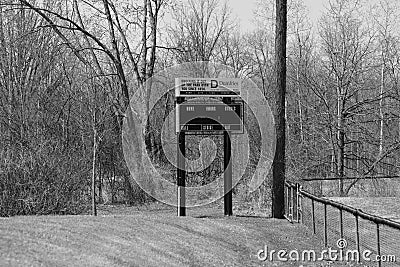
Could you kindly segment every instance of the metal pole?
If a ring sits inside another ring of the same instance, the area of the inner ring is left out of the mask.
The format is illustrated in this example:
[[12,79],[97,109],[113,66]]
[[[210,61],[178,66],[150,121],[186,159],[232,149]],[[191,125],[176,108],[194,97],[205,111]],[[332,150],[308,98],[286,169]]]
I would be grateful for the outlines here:
[[326,248],[328,245],[328,241],[327,224],[327,205],[328,204],[324,203],[324,243]]
[[[231,216],[233,215],[232,206],[232,169],[231,148],[231,140],[229,134],[229,133],[225,128],[224,130],[224,214],[227,216]],[[231,102],[231,98],[229,97],[224,97],[223,99],[223,103],[228,104],[232,103]]]
[[228,131],[224,131],[224,214],[228,216],[229,216],[233,215],[232,206],[232,172],[231,151],[231,142]]
[[340,237],[342,240],[344,236],[343,229],[343,210],[341,209],[339,209],[340,223]]
[[[377,225],[377,252],[379,257],[381,257],[380,240],[380,232],[379,223],[375,224]],[[377,266],[380,267],[381,267],[381,260],[380,258],[377,262]]]
[[178,135],[178,144],[177,157],[178,161],[177,176],[177,202],[178,200],[177,210],[178,216],[186,216],[185,197],[185,178],[186,174],[185,167],[185,133],[184,131],[180,131]]
[[296,183],[296,220],[298,224],[300,221],[300,204],[299,189],[299,184]]
[[[359,219],[358,215],[355,215],[356,229],[356,243],[358,254],[359,255],[361,255],[360,246],[359,229]],[[360,257],[358,257],[358,262],[360,262]]]
[[312,203],[311,201],[312,207],[312,219],[313,229],[313,233],[316,234],[316,230],[315,217],[315,204],[313,199],[311,199]]
[[291,207],[292,203],[291,199],[292,193],[292,188],[290,184],[288,186],[288,194],[287,198],[288,204],[288,218],[291,223],[292,223],[292,205]]
[[286,189],[285,202],[286,206],[285,207],[285,213],[287,217],[288,220],[289,218],[290,213],[289,211],[290,207],[289,194],[289,187],[290,186],[286,185]]
[[291,201],[291,220],[293,223],[294,213],[294,209],[295,211],[294,204],[295,204],[294,201],[294,187],[292,183],[291,185],[291,197],[290,195]]
[[284,193],[285,191],[284,195],[284,199],[285,211],[285,216],[287,220],[287,186],[285,183],[284,188]]
[[302,194],[302,187],[300,184],[299,186],[298,192],[299,196],[299,205],[300,219],[300,223],[304,224],[304,215],[303,211],[304,203],[304,196]]

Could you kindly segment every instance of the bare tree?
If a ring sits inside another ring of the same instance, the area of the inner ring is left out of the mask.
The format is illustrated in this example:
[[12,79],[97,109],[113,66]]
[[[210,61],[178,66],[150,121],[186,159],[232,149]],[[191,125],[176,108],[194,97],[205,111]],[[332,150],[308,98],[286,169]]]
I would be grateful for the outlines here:
[[[160,10],[165,4],[165,0],[144,0],[142,5],[136,6],[130,2],[122,9],[114,1],[104,0],[92,3],[84,1],[73,0],[63,2],[64,12],[54,11],[54,6],[45,6],[31,1],[19,0],[21,5],[34,11],[46,21],[48,25],[65,43],[82,63],[90,68],[93,74],[104,78],[104,84],[110,95],[115,119],[121,131],[122,116],[129,105],[131,95],[135,95],[144,115],[148,107],[149,96],[151,88],[143,86],[146,81],[154,72],[157,41],[158,18]],[[81,16],[80,8],[85,8],[85,16],[93,15],[106,30],[107,37]],[[142,32],[140,40],[136,40],[137,45],[132,45],[132,34],[138,31]],[[109,79],[112,75],[117,77],[119,93],[114,86],[110,85]],[[127,13],[136,11],[137,17],[127,18]],[[93,151],[94,156],[98,145],[94,136]],[[128,79],[130,69],[133,70],[134,79]],[[144,120],[139,118],[135,123],[140,125]],[[93,136],[97,135],[97,130],[93,128]],[[128,88],[137,88],[133,93]],[[139,146],[138,140],[133,145]],[[130,87],[129,84],[136,84],[136,86]],[[97,166],[93,161],[93,168]],[[68,10],[75,10],[69,13]],[[94,121],[97,116],[93,116]],[[137,157],[137,161],[142,160]],[[127,182],[127,187],[131,184]]]
[[76,88],[70,77],[73,69],[78,67],[77,62],[61,42],[46,25],[45,21],[33,11],[19,8],[15,1],[0,2],[0,53],[2,57],[0,64],[0,133],[1,139],[0,152],[4,157],[1,162],[0,183],[2,194],[0,204],[0,212],[2,216],[21,214],[79,213],[84,209],[86,185],[87,180],[82,180],[88,167],[85,160],[85,142],[78,133],[85,131],[74,115],[78,104],[72,95]]
[[215,57],[216,50],[222,38],[222,36],[230,31],[229,11],[225,2],[221,7],[217,0],[189,0],[188,3],[181,3],[177,4],[173,13],[174,22],[169,31],[170,37],[168,41],[169,47],[173,49],[173,54],[177,62],[204,61],[209,61]]

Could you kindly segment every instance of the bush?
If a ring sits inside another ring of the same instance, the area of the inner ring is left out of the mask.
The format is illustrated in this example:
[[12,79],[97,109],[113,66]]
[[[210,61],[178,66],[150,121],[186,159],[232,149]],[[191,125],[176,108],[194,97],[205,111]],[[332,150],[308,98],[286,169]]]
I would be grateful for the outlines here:
[[83,166],[76,166],[81,164],[71,158],[66,158],[59,155],[53,155],[53,157],[46,158],[36,157],[30,160],[18,165],[14,164],[6,166],[1,166],[2,172],[0,172],[0,191],[2,192],[0,198],[0,216],[32,215],[63,214],[78,214],[84,212],[88,208],[87,203],[89,203],[89,192],[87,192],[87,173],[82,172]]

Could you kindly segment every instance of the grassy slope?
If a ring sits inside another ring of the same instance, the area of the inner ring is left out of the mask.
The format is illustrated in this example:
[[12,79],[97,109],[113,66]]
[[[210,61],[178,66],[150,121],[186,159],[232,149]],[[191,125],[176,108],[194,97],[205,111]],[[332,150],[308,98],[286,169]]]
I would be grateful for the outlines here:
[[[0,218],[0,265],[25,266],[37,265],[52,266],[257,266],[261,265],[256,256],[257,251],[267,245],[272,249],[315,249],[319,251],[323,248],[321,242],[310,235],[304,226],[296,224],[291,224],[284,220],[275,220],[266,218],[246,217],[236,217],[226,218],[219,215],[220,211],[208,210],[189,212],[189,216],[179,218],[175,216],[174,210],[163,209],[163,210],[134,211],[127,215],[102,215],[97,217],[85,216],[55,216]],[[267,266],[288,266],[290,263],[277,263],[263,262]]]
[[355,208],[360,209],[368,213],[385,218],[400,222],[400,198],[396,197],[342,197],[344,198],[337,197],[329,198],[333,200]]

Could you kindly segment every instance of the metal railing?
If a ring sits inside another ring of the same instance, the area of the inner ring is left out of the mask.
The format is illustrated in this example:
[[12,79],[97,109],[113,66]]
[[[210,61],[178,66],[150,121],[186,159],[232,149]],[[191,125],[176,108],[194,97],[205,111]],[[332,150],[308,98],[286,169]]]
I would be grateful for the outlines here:
[[325,247],[337,247],[340,240],[345,245],[342,249],[350,250],[358,252],[356,261],[361,263],[364,259],[360,256],[366,252],[371,253],[373,261],[376,261],[376,266],[400,266],[400,223],[364,212],[363,211],[331,200],[326,198],[318,197],[310,193],[305,191],[297,184],[285,182],[285,216],[290,222],[302,223],[309,227],[315,235],[320,236],[323,240]]
[[301,198],[302,197],[300,193],[300,188],[299,184],[296,184],[285,182],[285,215],[286,219],[293,223],[294,222],[298,222],[298,224],[301,220],[301,211],[302,213],[300,197]]

